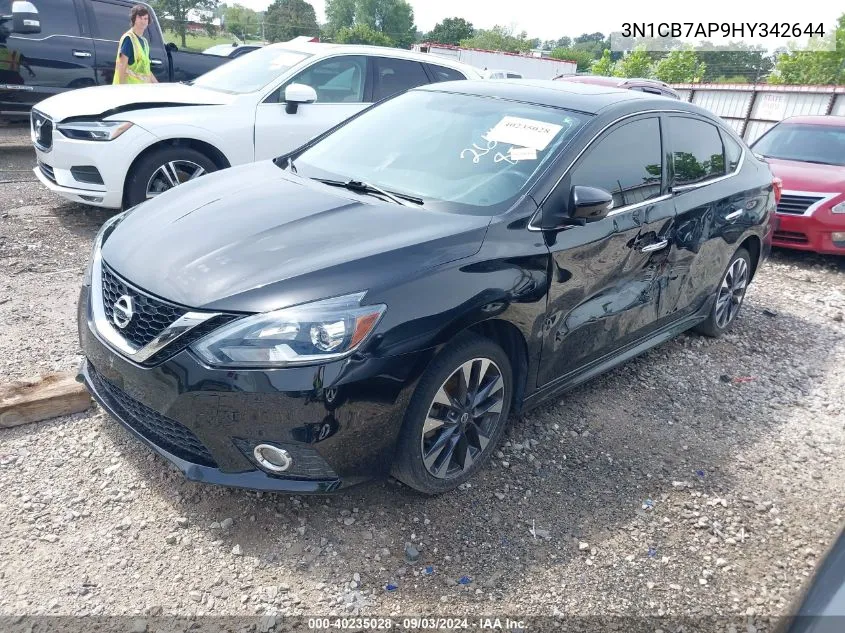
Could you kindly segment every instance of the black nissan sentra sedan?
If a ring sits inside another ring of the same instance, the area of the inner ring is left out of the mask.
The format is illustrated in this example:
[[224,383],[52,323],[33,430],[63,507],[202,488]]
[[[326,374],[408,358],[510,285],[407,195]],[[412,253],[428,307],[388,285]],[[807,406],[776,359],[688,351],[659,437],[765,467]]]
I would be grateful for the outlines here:
[[495,451],[508,419],[687,330],[718,336],[735,324],[747,287],[769,252],[778,189],[769,170],[722,120],[694,105],[621,89],[564,82],[519,81],[441,83],[414,89],[371,108],[288,155],[219,172],[185,184],[107,221],[98,235],[79,303],[79,333],[86,358],[79,375],[99,403],[141,440],[194,480],[246,488],[300,493],[327,492],[388,472],[423,494],[446,492],[468,479]]

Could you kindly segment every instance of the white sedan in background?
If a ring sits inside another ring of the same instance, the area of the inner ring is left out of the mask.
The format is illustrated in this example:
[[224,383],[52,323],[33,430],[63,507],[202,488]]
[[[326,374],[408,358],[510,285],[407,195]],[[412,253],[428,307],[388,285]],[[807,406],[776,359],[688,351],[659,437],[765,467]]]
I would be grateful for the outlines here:
[[304,42],[289,42],[261,48],[212,70],[188,84],[166,84],[103,86],[65,92],[38,103],[31,112],[31,131],[38,161],[35,174],[46,187],[72,201],[110,208],[128,208],[188,180],[234,165],[272,158],[287,153],[377,101],[419,85],[435,82],[482,78],[479,70],[451,59],[391,48]]

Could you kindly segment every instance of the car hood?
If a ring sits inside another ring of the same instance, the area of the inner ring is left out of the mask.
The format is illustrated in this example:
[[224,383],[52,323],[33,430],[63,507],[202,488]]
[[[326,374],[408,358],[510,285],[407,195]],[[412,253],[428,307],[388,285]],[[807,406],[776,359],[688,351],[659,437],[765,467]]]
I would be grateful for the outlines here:
[[491,218],[433,211],[414,206],[402,206],[294,176],[268,161],[236,167],[186,183],[140,205],[120,222],[102,247],[103,260],[116,272],[138,287],[169,301],[198,309],[261,312],[320,298],[371,289],[434,266],[470,256],[479,250]]
[[39,102],[35,108],[56,122],[66,119],[85,116],[105,117],[129,111],[168,107],[199,105],[225,105],[232,102],[236,96],[220,92],[200,88],[183,84],[162,83],[146,85],[123,85],[99,86],[67,91]]
[[770,165],[772,173],[783,181],[783,188],[787,190],[817,192],[832,192],[841,193],[845,192],[845,167],[770,158],[765,158],[766,162]]

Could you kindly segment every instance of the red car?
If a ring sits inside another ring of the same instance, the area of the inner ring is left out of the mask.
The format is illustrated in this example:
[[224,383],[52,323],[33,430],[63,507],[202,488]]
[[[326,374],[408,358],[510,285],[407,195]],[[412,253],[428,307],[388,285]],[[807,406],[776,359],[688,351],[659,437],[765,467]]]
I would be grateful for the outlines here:
[[820,253],[845,255],[845,116],[797,116],[784,119],[752,144],[752,150],[766,159],[774,175],[781,179],[783,188],[777,211],[779,226],[773,237],[772,245]]

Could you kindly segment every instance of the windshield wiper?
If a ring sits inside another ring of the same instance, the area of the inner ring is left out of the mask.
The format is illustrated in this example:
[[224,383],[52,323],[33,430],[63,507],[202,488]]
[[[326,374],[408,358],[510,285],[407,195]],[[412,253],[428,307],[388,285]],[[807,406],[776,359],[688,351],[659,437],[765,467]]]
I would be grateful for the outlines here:
[[420,198],[396,192],[392,192],[363,181],[353,180],[344,181],[319,178],[311,178],[326,185],[341,187],[360,193],[375,194],[380,194],[395,203],[404,206],[410,206],[402,200],[411,202],[418,205],[422,205],[425,202]]

